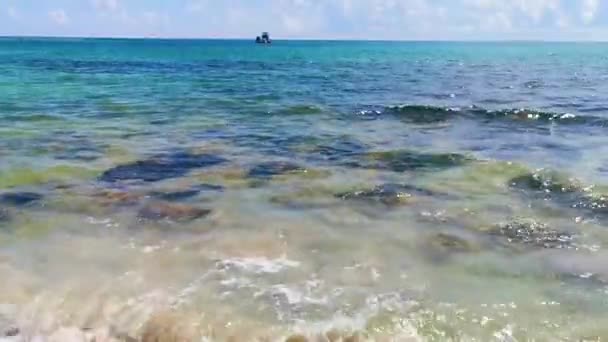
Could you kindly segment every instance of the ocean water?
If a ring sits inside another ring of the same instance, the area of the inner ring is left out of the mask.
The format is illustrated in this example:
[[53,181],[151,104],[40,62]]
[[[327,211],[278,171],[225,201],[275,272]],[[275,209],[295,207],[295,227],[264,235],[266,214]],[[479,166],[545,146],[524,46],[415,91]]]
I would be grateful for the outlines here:
[[608,43],[473,43],[277,41],[270,47],[245,41],[50,39],[2,38],[0,46],[0,341],[465,341],[598,341],[608,338],[608,98]]

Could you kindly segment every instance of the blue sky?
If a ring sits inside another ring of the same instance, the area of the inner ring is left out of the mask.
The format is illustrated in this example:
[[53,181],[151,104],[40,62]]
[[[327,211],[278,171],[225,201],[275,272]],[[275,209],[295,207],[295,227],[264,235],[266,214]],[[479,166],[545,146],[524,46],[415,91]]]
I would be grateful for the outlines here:
[[179,37],[188,38],[209,37],[218,38],[253,37],[263,30],[270,31],[275,37],[290,38],[466,40],[532,39],[545,40],[608,40],[608,0],[0,0],[0,35],[94,36],[113,37]]

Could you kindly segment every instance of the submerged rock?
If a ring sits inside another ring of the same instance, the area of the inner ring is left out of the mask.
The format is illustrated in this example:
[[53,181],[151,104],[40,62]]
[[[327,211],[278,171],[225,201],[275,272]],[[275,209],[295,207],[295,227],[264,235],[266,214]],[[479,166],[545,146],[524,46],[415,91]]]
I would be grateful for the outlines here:
[[588,214],[597,218],[605,219],[608,218],[608,197],[602,194],[595,193],[591,191],[592,187],[586,188],[577,181],[554,172],[544,171],[539,171],[527,174],[511,179],[509,183],[512,189],[517,189],[533,199],[539,200],[550,200],[549,203],[553,203],[566,209],[573,209],[581,211],[582,214]]
[[192,320],[172,312],[164,312],[153,315],[145,324],[142,330],[141,337],[141,342],[176,342],[201,341],[203,338]]
[[364,159],[362,167],[389,170],[397,172],[402,172],[414,170],[431,171],[436,171],[458,166],[464,165],[473,159],[458,153],[423,153],[404,150],[396,150],[398,151],[376,152],[371,152],[364,155]]
[[154,192],[151,194],[153,197],[161,199],[167,201],[176,201],[185,200],[197,196],[201,191],[193,189],[194,190],[188,190],[168,192]]
[[139,211],[138,216],[141,219],[157,221],[160,220],[168,220],[181,222],[190,221],[209,215],[212,211],[210,210],[182,204],[175,204],[164,202],[153,202],[146,205]]
[[200,184],[195,188],[202,192],[222,192],[225,190],[224,186],[213,184]]
[[357,157],[365,152],[368,147],[362,143],[347,137],[338,137],[325,144],[317,144],[306,151],[313,159],[333,162],[338,161],[342,163],[347,162],[345,163],[353,162],[353,157]]
[[0,223],[9,221],[11,218],[11,216],[8,210],[4,208],[0,208]]
[[95,196],[100,197],[100,201],[101,205],[106,206],[130,206],[138,204],[144,197],[144,195],[140,193],[131,192],[125,191],[112,191],[108,190],[100,193]]
[[435,195],[432,191],[415,187],[414,186],[397,184],[384,184],[371,189],[348,192],[337,194],[336,197],[345,200],[352,200],[363,201],[371,203],[380,203],[389,206],[393,206],[402,205],[410,203],[413,197],[417,195],[426,196],[431,196]]
[[226,162],[227,160],[219,156],[208,154],[193,154],[185,152],[157,156],[151,159],[133,162],[133,163],[121,165],[106,171],[98,178],[104,182],[134,181],[155,182],[167,179],[182,177],[194,169],[214,166]]
[[277,161],[272,162],[267,162],[259,164],[250,169],[247,175],[250,178],[264,179],[273,177],[274,176],[307,171],[306,168],[300,166],[294,163],[289,162]]
[[19,335],[20,333],[20,329],[14,326],[12,326],[7,328],[6,328],[3,333],[5,337],[15,337]]
[[219,185],[209,184],[202,184],[192,188],[183,190],[169,191],[155,191],[150,193],[151,197],[160,199],[166,201],[171,201],[169,202],[187,200],[197,196],[202,193],[215,192],[220,192],[224,191],[224,187]]
[[32,192],[12,192],[0,194],[0,203],[8,205],[17,206],[24,206],[40,200],[44,197],[40,194]]
[[550,172],[542,170],[540,171],[528,173],[514,178],[509,181],[509,185],[513,188],[528,191],[535,191],[545,193],[571,193],[582,190],[582,186],[575,181],[567,178],[554,172]]
[[285,193],[275,195],[270,198],[270,202],[279,205],[292,209],[303,209],[326,208],[335,205],[337,202],[336,197],[331,189],[320,187],[307,187],[299,190],[291,190]]
[[512,244],[526,245],[536,247],[554,249],[571,248],[575,247],[573,244],[574,236],[570,233],[555,230],[545,224],[533,221],[516,221],[504,224],[500,224],[492,228],[489,232],[492,235],[503,239]]
[[396,106],[387,108],[384,112],[392,114],[404,121],[419,124],[428,124],[444,122],[458,116],[459,111],[455,109],[438,107],[421,105],[406,105],[402,106]]
[[287,338],[286,338],[285,342],[309,342],[309,340],[306,336],[302,335],[293,335]]
[[608,216],[608,198],[603,195],[598,196],[588,195],[580,197],[577,201],[573,206],[574,208],[586,210],[591,212],[592,214],[600,216]]
[[433,248],[442,252],[472,252],[478,250],[478,248],[466,240],[460,237],[453,235],[445,233],[439,233],[431,237],[429,245]]
[[422,247],[420,252],[430,259],[436,262],[443,262],[448,260],[456,254],[467,254],[479,252],[482,248],[478,244],[470,241],[460,236],[448,233],[440,232],[441,233],[434,234],[425,239],[425,240],[421,246]]

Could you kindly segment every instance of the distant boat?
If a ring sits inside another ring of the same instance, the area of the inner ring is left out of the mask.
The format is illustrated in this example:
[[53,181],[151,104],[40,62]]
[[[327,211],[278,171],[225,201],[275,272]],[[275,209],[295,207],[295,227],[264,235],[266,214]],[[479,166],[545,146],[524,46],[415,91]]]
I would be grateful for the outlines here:
[[256,43],[259,44],[271,44],[272,42],[272,40],[271,40],[268,32],[263,32],[261,35],[256,37]]

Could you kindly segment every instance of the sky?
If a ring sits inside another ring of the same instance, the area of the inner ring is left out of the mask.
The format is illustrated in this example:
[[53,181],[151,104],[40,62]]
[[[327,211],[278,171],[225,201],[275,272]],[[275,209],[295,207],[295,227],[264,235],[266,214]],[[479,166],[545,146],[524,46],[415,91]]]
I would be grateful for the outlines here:
[[0,0],[0,35],[17,36],[155,37],[180,38],[252,38],[264,31],[269,31],[274,38],[353,39],[420,40],[608,40],[608,0]]

